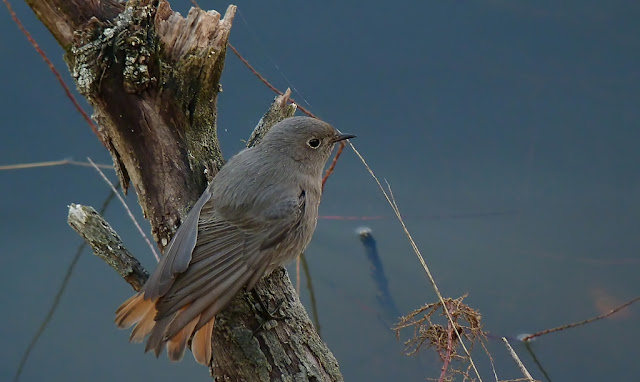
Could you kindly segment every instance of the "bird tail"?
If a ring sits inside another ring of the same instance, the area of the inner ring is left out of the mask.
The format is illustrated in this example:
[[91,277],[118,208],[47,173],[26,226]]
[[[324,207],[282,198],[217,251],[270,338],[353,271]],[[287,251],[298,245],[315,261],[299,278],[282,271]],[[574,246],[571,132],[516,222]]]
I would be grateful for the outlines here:
[[200,318],[199,314],[183,328],[170,338],[165,338],[166,329],[176,315],[188,307],[188,305],[171,315],[156,321],[157,310],[156,305],[157,300],[144,300],[144,293],[138,293],[127,300],[116,311],[115,323],[120,328],[125,329],[135,325],[130,337],[130,342],[139,343],[143,341],[145,337],[149,335],[146,346],[145,351],[153,350],[157,358],[166,344],[169,360],[176,362],[182,360],[189,341],[193,337],[191,347],[195,360],[199,363],[206,366],[210,365],[212,356],[211,352],[214,317],[193,333]]

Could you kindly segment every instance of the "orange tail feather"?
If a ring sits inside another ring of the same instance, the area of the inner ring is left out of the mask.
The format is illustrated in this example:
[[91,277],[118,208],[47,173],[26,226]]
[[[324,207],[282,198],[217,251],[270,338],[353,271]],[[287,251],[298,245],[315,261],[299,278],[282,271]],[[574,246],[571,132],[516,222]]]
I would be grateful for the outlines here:
[[167,350],[168,356],[170,360],[176,362],[181,361],[184,355],[187,344],[192,335],[200,316],[199,315],[191,321],[182,329],[171,338],[167,342]]
[[166,343],[169,360],[176,362],[182,360],[189,341],[193,337],[191,346],[194,357],[197,362],[206,366],[210,365],[212,357],[211,347],[212,343],[212,336],[215,318],[213,318],[196,331],[194,331],[200,320],[201,316],[197,316],[171,338],[167,339],[164,335],[167,327],[179,313],[188,307],[187,305],[174,314],[158,321],[155,320],[157,313],[156,300],[145,300],[143,293],[138,293],[127,300],[117,309],[115,323],[120,328],[128,328],[135,325],[131,333],[130,342],[138,343],[143,341],[145,337],[151,333],[145,351],[153,349],[157,357]]
[[147,311],[131,332],[130,340],[129,341],[134,343],[138,343],[142,342],[144,338],[148,335],[153,328],[155,324],[155,318],[157,311],[154,303]]
[[127,328],[141,321],[151,309],[155,310],[155,301],[149,300],[144,300],[143,294],[139,293],[131,297],[120,306],[116,312],[115,322],[118,327],[123,328]]
[[212,335],[215,318],[213,318],[209,321],[195,333],[192,341],[191,348],[194,358],[200,364],[206,366],[210,365],[212,356],[211,352],[212,342]]

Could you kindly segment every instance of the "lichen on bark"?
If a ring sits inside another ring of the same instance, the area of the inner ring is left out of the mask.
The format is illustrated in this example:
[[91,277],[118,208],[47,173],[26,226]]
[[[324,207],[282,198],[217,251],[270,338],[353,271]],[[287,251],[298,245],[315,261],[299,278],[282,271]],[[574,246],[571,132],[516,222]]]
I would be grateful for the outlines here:
[[[153,237],[161,249],[167,245],[182,220],[205,188],[207,180],[213,178],[223,163],[216,132],[217,113],[216,104],[228,37],[235,12],[235,6],[229,6],[223,18],[218,12],[192,8],[186,17],[172,11],[167,0],[131,0],[123,4],[116,0],[26,0],[65,50],[65,58],[79,89],[94,109],[93,119],[98,122],[101,139],[112,155],[123,189],[130,185],[135,189],[141,207],[152,228]],[[272,303],[284,299],[283,313],[291,318],[282,322],[268,322],[264,331],[254,336],[252,331],[260,325],[261,314],[252,297],[241,294],[217,317],[213,349],[215,362],[211,367],[216,379],[232,381],[262,379],[297,380],[303,378],[336,381],[342,380],[335,358],[316,333],[285,271],[277,271],[256,285],[256,292],[260,298]],[[254,138],[258,139],[272,124],[293,114],[296,106],[288,105],[286,96],[277,99],[262,120]]]

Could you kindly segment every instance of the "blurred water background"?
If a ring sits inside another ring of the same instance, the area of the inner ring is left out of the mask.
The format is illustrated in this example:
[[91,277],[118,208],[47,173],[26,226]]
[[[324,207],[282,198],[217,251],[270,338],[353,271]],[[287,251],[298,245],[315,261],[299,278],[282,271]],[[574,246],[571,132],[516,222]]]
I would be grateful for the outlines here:
[[[230,41],[276,88],[293,90],[293,98],[343,131],[359,135],[355,143],[377,174],[391,183],[397,202],[444,295],[454,298],[468,292],[467,303],[481,312],[486,330],[497,336],[515,336],[595,316],[639,294],[640,143],[640,4],[634,1],[490,1],[373,1],[363,2],[240,2]],[[306,255],[313,283],[322,337],[334,352],[347,381],[417,381],[438,377],[441,363],[431,350],[416,358],[403,355],[403,346],[386,324],[363,244],[354,231],[363,224],[372,229],[389,291],[401,315],[437,300],[393,213],[355,155],[347,149],[326,187],[320,213],[324,216],[382,217],[371,221],[322,219]],[[110,191],[91,168],[64,166],[0,172],[0,291],[0,381],[12,380],[25,349],[44,317],[81,240],[66,224],[67,204],[80,203],[100,207]],[[26,364],[21,381],[210,381],[207,371],[188,357],[179,365],[143,353],[143,347],[127,344],[128,334],[113,325],[113,311],[132,291],[110,268],[86,250],[79,261],[59,307]],[[111,163],[107,153],[68,100],[47,67],[2,8],[0,12],[1,90],[0,165],[91,156],[98,163]],[[511,342],[535,378],[559,381],[638,381],[639,308],[634,305],[616,316],[580,328],[543,337],[531,344],[547,378],[521,343]],[[226,157],[238,151],[274,96],[229,51],[219,99],[219,134]],[[104,215],[149,270],[156,262],[119,204],[113,203]],[[73,88],[58,45],[22,1],[12,1],[16,12]],[[501,380],[521,376],[501,342],[490,337],[488,344]],[[489,362],[478,347],[473,353],[484,380],[494,380]],[[200,7],[224,10],[229,3],[200,0]],[[188,0],[174,0],[171,6],[184,13],[192,6]],[[310,294],[302,279],[302,300],[310,310]],[[139,215],[135,195],[128,195],[129,206]]]

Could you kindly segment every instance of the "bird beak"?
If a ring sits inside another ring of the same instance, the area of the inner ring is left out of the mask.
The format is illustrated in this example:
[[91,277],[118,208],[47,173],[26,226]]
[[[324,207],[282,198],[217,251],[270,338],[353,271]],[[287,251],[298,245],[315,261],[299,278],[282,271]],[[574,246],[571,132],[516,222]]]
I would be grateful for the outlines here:
[[332,143],[338,142],[341,141],[348,139],[355,138],[356,136],[357,135],[347,134],[339,134],[332,139]]

